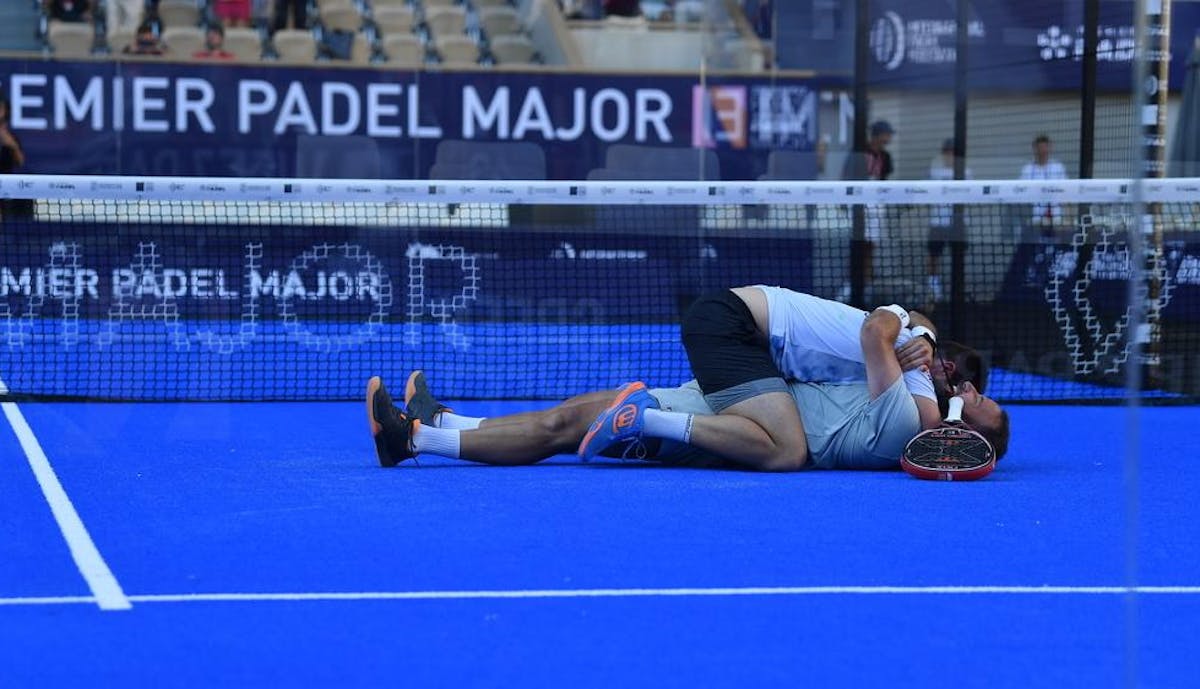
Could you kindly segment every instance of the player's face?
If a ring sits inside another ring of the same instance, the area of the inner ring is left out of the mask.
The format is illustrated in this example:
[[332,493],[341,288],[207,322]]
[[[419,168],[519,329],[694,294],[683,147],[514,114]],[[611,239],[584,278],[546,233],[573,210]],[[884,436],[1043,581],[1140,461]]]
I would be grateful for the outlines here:
[[1051,144],[1048,142],[1042,141],[1035,144],[1034,147],[1035,157],[1041,164],[1048,160],[1051,153]]
[[964,382],[960,387],[959,395],[963,400],[964,404],[963,415],[963,420],[973,426],[979,427],[994,428],[999,425],[1002,413],[1000,406],[993,400],[979,393],[971,382]]

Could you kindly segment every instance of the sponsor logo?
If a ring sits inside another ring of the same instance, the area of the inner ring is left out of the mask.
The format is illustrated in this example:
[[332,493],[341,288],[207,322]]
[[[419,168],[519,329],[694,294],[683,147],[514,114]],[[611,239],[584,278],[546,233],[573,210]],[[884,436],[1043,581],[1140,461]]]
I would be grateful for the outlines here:
[[692,146],[699,148],[714,148],[719,145],[737,149],[747,148],[747,122],[748,118],[747,91],[744,86],[716,86],[706,87],[696,84],[693,88],[692,109]]
[[99,182],[93,181],[90,186],[92,191],[118,191],[123,189],[123,184],[116,182]]

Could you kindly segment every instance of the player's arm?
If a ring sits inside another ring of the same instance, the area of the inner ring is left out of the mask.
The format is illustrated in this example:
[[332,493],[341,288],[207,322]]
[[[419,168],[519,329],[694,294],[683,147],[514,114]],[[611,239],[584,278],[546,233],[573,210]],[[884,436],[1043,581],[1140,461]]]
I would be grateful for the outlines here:
[[[860,334],[869,391],[872,401],[889,388],[903,374],[895,348],[895,341],[904,323],[901,319],[902,310],[895,306],[878,308],[864,321]],[[930,396],[914,394],[913,398],[917,406],[922,429],[934,428],[941,424],[941,415],[930,382],[928,391]]]
[[908,315],[900,307],[893,305],[876,308],[864,321],[860,331],[860,342],[863,353],[869,391],[872,400],[878,397],[890,387],[903,373],[894,346],[901,329],[907,325]]
[[933,366],[933,356],[935,352],[937,333],[936,328],[929,318],[917,311],[909,311],[909,324],[914,336],[895,350],[903,371],[909,371],[923,367],[928,368]]

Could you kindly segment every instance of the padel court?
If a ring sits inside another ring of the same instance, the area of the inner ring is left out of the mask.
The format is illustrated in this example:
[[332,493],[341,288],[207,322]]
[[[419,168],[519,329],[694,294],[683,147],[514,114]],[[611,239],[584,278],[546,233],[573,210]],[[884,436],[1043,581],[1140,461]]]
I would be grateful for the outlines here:
[[[1132,412],[1140,432],[1136,485],[1125,479],[1130,412],[1120,407],[1012,406],[1013,448],[990,478],[972,483],[919,482],[900,472],[807,472],[785,475],[663,468],[650,463],[607,460],[584,465],[568,455],[526,468],[498,468],[430,457],[386,471],[376,466],[360,403],[282,404],[5,404],[7,426],[0,435],[4,565],[0,572],[0,685],[7,687],[148,686],[662,686],[1117,687],[1135,672],[1138,686],[1173,688],[1200,684],[1200,668],[1193,656],[1200,628],[1200,543],[1195,536],[1195,489],[1200,484],[1193,407],[1151,407]],[[492,416],[530,408],[528,403],[459,403],[464,412]],[[45,459],[64,491],[44,493],[30,468]],[[1129,504],[1138,506],[1135,529],[1126,520]],[[64,499],[79,521],[62,516]]]

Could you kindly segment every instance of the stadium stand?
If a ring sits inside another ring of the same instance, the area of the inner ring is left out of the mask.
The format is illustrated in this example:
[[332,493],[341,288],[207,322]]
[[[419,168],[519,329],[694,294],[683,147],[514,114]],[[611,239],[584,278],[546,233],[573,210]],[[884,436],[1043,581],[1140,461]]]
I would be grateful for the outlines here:
[[199,26],[201,19],[201,13],[194,0],[163,0],[158,4],[157,14],[165,28]]
[[280,62],[291,64],[304,64],[313,62],[317,54],[317,45],[311,32],[306,30],[290,29],[284,29],[276,32],[272,39],[275,54]]
[[261,59],[263,52],[262,38],[256,30],[243,28],[226,29],[225,38],[225,49],[236,56],[236,60],[240,62],[252,62]]
[[47,32],[47,41],[52,50],[55,57],[62,59],[69,59],[85,57],[91,55],[94,39],[94,30],[92,24],[56,21],[51,20]]
[[410,7],[401,5],[377,5],[372,12],[372,18],[377,30],[387,37],[399,34],[408,34],[412,32],[416,24],[414,14]]
[[460,6],[435,6],[426,8],[424,21],[428,31],[435,41],[445,36],[462,34],[466,27],[466,17],[465,10]]
[[320,20],[326,29],[356,32],[363,25],[362,17],[357,8],[350,2],[335,2],[328,0],[320,5]]
[[162,36],[163,41],[168,45],[172,56],[181,59],[189,59],[197,52],[203,49],[205,45],[205,37],[203,29],[191,26],[175,27],[168,26],[164,30]]
[[490,50],[497,64],[530,64],[537,55],[536,49],[531,41],[523,35],[498,35],[490,39]]
[[480,50],[477,44],[468,36],[462,34],[452,35],[439,36],[433,44],[442,62],[446,64],[456,65],[471,64],[478,62]]
[[390,65],[396,67],[419,67],[425,62],[426,56],[425,47],[416,36],[410,34],[386,35],[382,43],[382,51]]
[[510,7],[502,6],[486,7],[479,10],[480,20],[484,30],[489,37],[519,33],[523,30],[516,11]]

